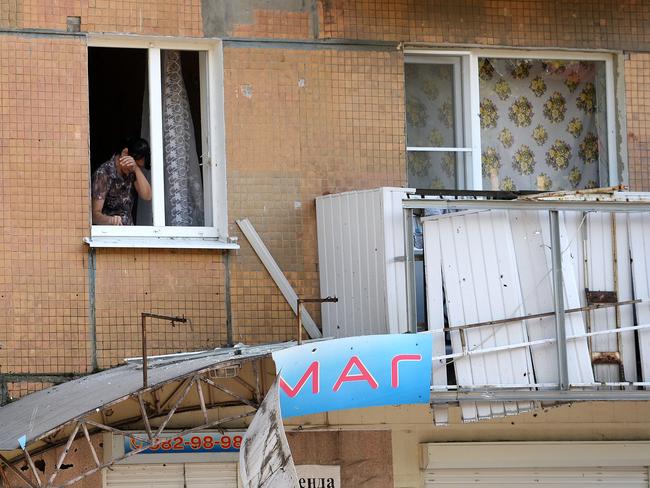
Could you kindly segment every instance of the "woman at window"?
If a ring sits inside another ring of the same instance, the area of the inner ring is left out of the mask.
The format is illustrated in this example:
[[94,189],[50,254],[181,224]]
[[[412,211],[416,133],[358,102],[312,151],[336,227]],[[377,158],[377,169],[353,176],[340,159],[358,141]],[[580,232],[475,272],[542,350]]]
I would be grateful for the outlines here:
[[100,166],[93,175],[92,186],[92,221],[94,225],[133,225],[133,205],[137,196],[144,200],[151,200],[152,194],[151,187],[141,168],[148,166],[150,152],[149,143],[145,139],[137,138],[132,138],[123,143],[111,158]]

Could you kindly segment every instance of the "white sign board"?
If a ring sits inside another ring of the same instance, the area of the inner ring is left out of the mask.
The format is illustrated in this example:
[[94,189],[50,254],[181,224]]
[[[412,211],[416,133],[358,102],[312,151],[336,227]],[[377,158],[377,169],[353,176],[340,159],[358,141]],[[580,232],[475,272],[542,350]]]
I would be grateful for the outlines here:
[[295,488],[341,488],[340,466],[310,465],[296,465],[295,467],[298,475],[298,483]]

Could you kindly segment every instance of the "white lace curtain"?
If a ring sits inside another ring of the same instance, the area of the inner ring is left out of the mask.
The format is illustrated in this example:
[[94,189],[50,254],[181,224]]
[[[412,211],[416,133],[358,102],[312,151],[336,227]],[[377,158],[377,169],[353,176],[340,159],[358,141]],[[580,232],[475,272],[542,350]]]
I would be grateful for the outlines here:
[[[199,162],[189,99],[183,78],[180,51],[162,51],[162,115],[164,170],[165,226],[204,226],[204,215],[202,174]],[[151,203],[140,200],[138,204],[137,225],[152,225]],[[145,90],[143,113],[142,136],[149,139],[149,119],[148,94]]]

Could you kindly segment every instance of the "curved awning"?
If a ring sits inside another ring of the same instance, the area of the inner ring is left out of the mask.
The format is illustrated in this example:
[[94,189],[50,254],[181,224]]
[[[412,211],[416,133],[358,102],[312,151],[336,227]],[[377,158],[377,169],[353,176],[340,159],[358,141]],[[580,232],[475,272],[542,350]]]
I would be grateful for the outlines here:
[[[29,395],[5,406],[0,408],[0,451],[14,451],[30,443],[41,439],[68,424],[79,420],[88,415],[129,398],[143,389],[141,361],[134,360],[125,365],[82,377]],[[246,362],[267,357],[275,351],[291,347],[294,342],[255,346],[238,346],[195,353],[160,356],[149,359],[148,374],[148,390],[159,388],[166,384],[194,376],[205,371],[240,365]]]

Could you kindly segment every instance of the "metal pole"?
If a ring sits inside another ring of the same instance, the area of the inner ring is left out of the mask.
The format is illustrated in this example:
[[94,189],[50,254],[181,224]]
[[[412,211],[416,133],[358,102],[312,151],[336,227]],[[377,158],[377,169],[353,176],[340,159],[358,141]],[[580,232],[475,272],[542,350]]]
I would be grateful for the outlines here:
[[297,300],[297,307],[298,329],[298,345],[302,345],[302,322],[301,313],[302,305],[302,301],[299,297]]
[[329,296],[325,298],[302,299],[300,298],[297,299],[297,306],[298,330],[298,334],[297,336],[299,345],[302,344],[302,319],[301,315],[302,307],[304,303],[338,303],[338,297],[331,297]]
[[142,313],[141,318],[142,345],[143,377],[143,389],[146,389],[148,387],[147,368],[148,370],[147,359],[147,347],[146,324],[146,319],[147,315],[144,313]]
[[89,248],[88,257],[88,301],[89,337],[90,369],[92,373],[98,370],[97,346],[96,325],[96,252],[95,248]]
[[146,321],[147,317],[158,319],[166,320],[171,322],[173,327],[176,322],[186,323],[187,319],[184,317],[170,316],[146,312],[142,312],[141,315],[142,349],[143,373],[143,389],[147,389],[148,385],[147,372],[148,367],[147,348]]
[[5,375],[1,374],[0,375],[0,406],[2,406],[8,403],[8,399],[9,399],[7,383]]
[[566,343],[565,314],[564,294],[562,270],[562,260],[560,243],[559,214],[557,210],[550,210],[549,215],[551,239],[552,269],[554,300],[558,363],[558,380],[560,390],[569,390],[568,366]]
[[232,314],[231,289],[230,259],[230,252],[226,251],[224,256],[225,278],[225,297],[226,319],[227,346],[231,348],[234,344],[233,339]]

